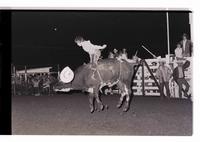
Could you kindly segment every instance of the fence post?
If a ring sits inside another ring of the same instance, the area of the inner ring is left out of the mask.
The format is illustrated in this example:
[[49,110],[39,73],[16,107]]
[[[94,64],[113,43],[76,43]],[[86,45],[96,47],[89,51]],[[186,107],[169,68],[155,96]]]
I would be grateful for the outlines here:
[[164,94],[161,92],[160,86],[158,82],[150,69],[147,63],[146,62],[145,60],[144,63],[146,66],[148,70],[151,75],[151,76],[156,84],[158,88],[161,95],[160,94],[160,97],[163,97],[165,96],[161,96]]
[[12,85],[13,85],[13,94],[15,97],[16,93],[16,70],[14,64],[13,66],[13,75],[14,81]]
[[60,73],[60,69],[59,64],[57,65],[58,73],[57,79],[59,80]]
[[27,69],[25,65],[25,76],[24,74],[25,80],[25,84],[27,84]]
[[144,74],[144,61],[143,59],[141,63],[142,65],[142,95],[145,96],[145,87]]

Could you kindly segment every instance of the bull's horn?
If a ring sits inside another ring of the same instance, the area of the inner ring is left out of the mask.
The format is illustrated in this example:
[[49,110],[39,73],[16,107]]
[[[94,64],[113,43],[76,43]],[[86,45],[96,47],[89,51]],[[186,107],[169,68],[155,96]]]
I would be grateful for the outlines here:
[[71,67],[66,66],[68,67],[66,67],[61,71],[60,76],[60,80],[65,83],[68,83],[72,81],[74,77],[74,72],[69,68]]

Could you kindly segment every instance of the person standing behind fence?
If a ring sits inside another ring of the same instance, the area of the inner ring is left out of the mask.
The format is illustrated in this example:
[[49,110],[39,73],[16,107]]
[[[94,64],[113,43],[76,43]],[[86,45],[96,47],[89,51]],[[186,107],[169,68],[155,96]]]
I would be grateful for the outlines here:
[[114,58],[114,54],[111,52],[109,52],[108,58],[113,59]]
[[164,87],[165,87],[168,100],[170,98],[169,83],[169,81],[172,75],[172,72],[170,68],[165,65],[165,61],[161,59],[161,57],[158,58],[159,66],[156,72],[156,77],[158,78],[160,85],[161,92],[161,96],[164,97]]
[[101,55],[101,51],[100,50],[104,49],[108,46],[105,44],[103,46],[95,45],[90,42],[90,40],[84,40],[83,37],[76,37],[75,39],[75,43],[79,46],[83,48],[83,50],[89,54],[90,59],[90,63],[94,64],[92,65],[97,64],[97,62],[99,59]]
[[193,45],[192,41],[188,39],[188,36],[185,32],[182,37],[182,41],[181,39],[180,43],[183,50],[183,56],[186,57],[191,57],[192,55],[192,51]]
[[119,54],[117,49],[115,47],[113,50],[114,58],[118,58]]
[[[190,86],[186,80],[185,77],[184,70],[190,66],[190,62],[186,60],[185,64],[183,59],[181,60],[177,60],[177,62],[178,66],[173,70],[173,77],[174,81],[178,84],[179,88],[179,98],[182,98],[182,91],[184,92],[184,96],[189,98],[192,95],[188,95],[189,88]],[[183,89],[183,84],[185,87],[184,91]]]
[[31,81],[32,81],[33,87],[33,94],[36,96],[40,95],[39,86],[40,81],[38,76],[34,76]]
[[128,55],[126,49],[124,47],[122,50],[121,59],[127,60],[128,59]]

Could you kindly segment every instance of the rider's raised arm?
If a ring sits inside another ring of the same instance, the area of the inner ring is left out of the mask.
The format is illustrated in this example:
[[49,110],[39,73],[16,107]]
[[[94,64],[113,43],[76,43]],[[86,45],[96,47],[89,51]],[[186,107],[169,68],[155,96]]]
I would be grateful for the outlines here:
[[98,49],[102,49],[106,48],[106,47],[105,43],[103,46],[98,45],[94,45],[95,48]]
[[105,43],[103,46],[97,45],[92,44],[89,40],[88,43],[92,46],[94,47],[92,48],[99,49],[103,49],[107,47],[107,45]]

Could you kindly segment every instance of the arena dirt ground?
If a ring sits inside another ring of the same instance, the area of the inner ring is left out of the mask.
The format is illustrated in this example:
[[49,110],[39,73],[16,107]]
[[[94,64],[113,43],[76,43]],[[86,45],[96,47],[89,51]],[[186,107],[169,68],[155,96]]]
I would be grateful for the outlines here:
[[130,110],[127,112],[122,113],[122,109],[117,109],[116,105],[119,99],[119,95],[105,96],[102,97],[103,102],[109,106],[108,110],[106,110],[99,112],[94,112],[92,115],[89,111],[88,96],[80,93],[74,93],[72,94],[59,94],[52,96],[13,96],[12,101],[12,134],[17,135],[88,135],[168,135],[172,136],[176,135],[180,136],[185,135],[192,135],[192,102],[188,100],[183,100],[175,99],[162,101],[157,97],[134,97],[131,103]]

